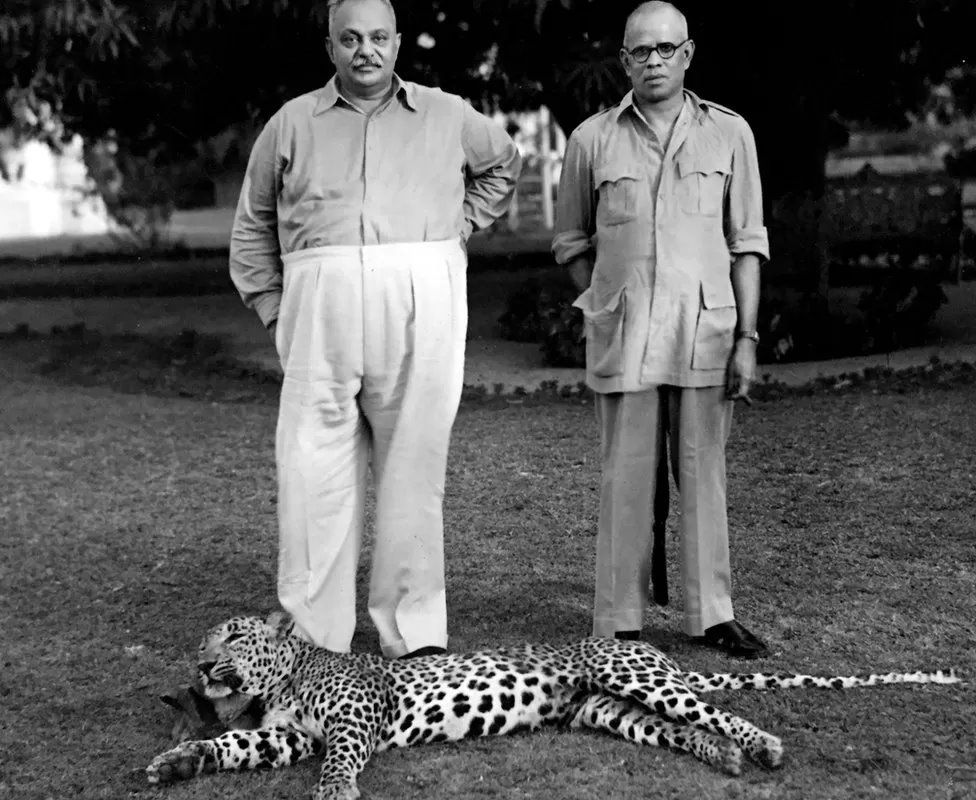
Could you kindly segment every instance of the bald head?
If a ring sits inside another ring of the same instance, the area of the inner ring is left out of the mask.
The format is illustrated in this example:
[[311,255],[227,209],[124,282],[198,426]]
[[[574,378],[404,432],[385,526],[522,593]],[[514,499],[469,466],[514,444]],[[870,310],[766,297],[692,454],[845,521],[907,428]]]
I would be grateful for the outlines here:
[[685,74],[691,63],[695,48],[694,42],[689,37],[686,17],[672,4],[661,0],[641,3],[628,17],[625,29],[623,46],[620,52],[621,62],[632,84],[635,99],[644,111],[651,108],[672,109],[682,102]]
[[624,37],[624,47],[630,47],[638,31],[646,27],[653,26],[658,29],[664,29],[671,32],[674,37],[673,42],[683,41],[689,37],[687,20],[682,12],[671,3],[664,0],[651,0],[640,5],[628,16],[625,26]]
[[[329,30],[332,31],[335,27],[335,22],[340,6],[350,0],[328,0],[328,14]],[[391,0],[379,0],[387,9],[392,19],[394,32],[396,28],[396,14],[393,6]]]

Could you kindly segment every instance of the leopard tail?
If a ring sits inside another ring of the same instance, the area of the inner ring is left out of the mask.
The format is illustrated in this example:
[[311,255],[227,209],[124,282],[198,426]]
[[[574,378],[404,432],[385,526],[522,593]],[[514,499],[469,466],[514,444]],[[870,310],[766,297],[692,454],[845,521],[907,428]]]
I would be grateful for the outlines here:
[[829,677],[787,673],[710,673],[682,672],[682,679],[691,690],[700,693],[725,690],[748,689],[764,690],[786,688],[801,688],[844,689],[868,686],[909,683],[918,684],[958,684],[963,680],[954,669],[926,672],[871,674],[860,676],[833,676]]

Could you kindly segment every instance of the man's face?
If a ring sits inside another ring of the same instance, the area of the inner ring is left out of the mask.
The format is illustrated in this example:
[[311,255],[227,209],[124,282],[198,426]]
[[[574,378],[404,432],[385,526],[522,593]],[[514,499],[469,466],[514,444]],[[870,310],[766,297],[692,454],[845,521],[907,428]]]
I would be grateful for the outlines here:
[[[664,7],[645,13],[633,20],[625,35],[624,47],[620,54],[622,63],[629,76],[636,97],[646,102],[655,103],[670,99],[683,90],[685,73],[690,65],[694,51],[694,43],[687,40],[687,30],[683,19],[669,8]],[[640,48],[656,47],[665,44],[680,45],[670,58],[665,60],[656,49],[643,64],[627,51],[640,53]]]
[[327,45],[328,53],[335,66],[342,88],[354,95],[371,96],[386,89],[392,79],[401,36],[395,31],[395,20],[388,7],[379,0],[349,0],[338,7]]

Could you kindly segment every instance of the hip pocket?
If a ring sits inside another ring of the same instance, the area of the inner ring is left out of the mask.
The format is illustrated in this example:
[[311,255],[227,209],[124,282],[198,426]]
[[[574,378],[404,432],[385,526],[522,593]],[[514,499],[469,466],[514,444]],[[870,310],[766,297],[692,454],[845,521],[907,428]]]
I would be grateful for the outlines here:
[[621,374],[623,370],[623,331],[626,308],[626,298],[624,289],[619,290],[606,305],[596,309],[591,308],[593,297],[592,289],[587,289],[574,304],[583,311],[586,360],[587,369],[596,377],[613,377]]
[[737,317],[735,299],[730,280],[726,279],[724,283],[712,285],[701,282],[701,299],[699,313],[696,325],[692,359],[692,368],[706,370],[726,369],[731,354]]
[[283,271],[282,292],[274,338],[274,342],[279,361],[283,371],[285,370],[291,343],[293,338],[299,310],[294,284],[294,271],[286,266]]

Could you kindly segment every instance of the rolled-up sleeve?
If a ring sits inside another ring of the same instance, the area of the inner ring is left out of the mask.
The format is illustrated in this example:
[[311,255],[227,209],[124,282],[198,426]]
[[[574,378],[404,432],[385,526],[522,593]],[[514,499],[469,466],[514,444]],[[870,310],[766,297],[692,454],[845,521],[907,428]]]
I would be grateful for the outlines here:
[[465,239],[473,231],[482,230],[506,213],[513,196],[521,170],[521,157],[516,144],[502,127],[463,101],[462,146],[466,162],[467,179],[463,204],[463,212],[466,230],[462,233]]
[[277,227],[277,204],[281,181],[281,166],[278,155],[279,119],[278,114],[268,122],[255,142],[250,155],[237,208],[231,237],[229,266],[231,278],[245,305],[256,312],[264,325],[268,326],[277,320],[282,291],[282,266]]
[[725,200],[724,230],[728,249],[733,256],[753,253],[765,260],[769,260],[769,247],[767,230],[764,225],[762,195],[758,158],[754,137],[750,127],[742,119],[738,135],[733,143],[732,171]]
[[557,196],[555,219],[555,233],[552,245],[552,251],[557,263],[564,264],[593,248],[592,235],[594,228],[595,203],[592,172],[588,157],[579,140],[577,131],[568,140],[562,166]]

